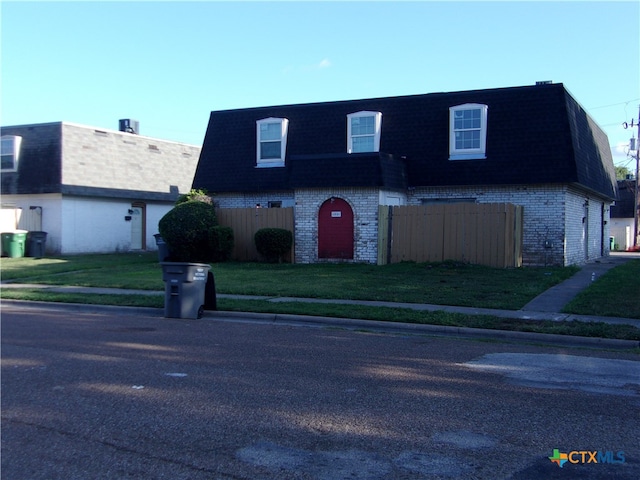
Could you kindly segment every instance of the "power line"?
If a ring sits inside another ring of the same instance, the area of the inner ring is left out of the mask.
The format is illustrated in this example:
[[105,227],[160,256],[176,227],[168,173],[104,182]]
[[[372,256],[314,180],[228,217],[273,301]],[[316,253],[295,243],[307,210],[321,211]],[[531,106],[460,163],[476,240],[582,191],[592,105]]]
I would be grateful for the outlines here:
[[617,103],[606,105],[596,107],[588,108],[588,110],[594,110],[598,109],[611,107],[613,106],[626,105],[630,103],[635,101],[640,100],[640,96],[639,98],[635,98],[627,101]]

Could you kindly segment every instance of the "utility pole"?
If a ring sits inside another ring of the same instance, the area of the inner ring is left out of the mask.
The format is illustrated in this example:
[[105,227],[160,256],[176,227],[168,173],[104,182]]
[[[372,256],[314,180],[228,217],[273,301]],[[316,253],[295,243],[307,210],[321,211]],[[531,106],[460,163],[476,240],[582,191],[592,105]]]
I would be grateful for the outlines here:
[[636,250],[639,245],[638,241],[640,208],[640,105],[638,119],[634,124],[634,120],[632,118],[630,126],[626,121],[623,124],[624,129],[636,127],[638,130],[638,137],[635,141],[630,143],[635,143],[636,159],[636,165],[634,187],[634,226],[633,243]]

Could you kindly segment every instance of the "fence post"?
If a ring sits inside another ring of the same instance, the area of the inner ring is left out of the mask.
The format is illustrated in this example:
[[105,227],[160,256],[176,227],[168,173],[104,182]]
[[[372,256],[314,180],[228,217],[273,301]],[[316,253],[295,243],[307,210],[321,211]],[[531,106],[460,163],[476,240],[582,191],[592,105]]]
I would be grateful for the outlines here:
[[378,212],[378,240],[377,265],[385,265],[390,263],[391,253],[392,227],[393,206],[379,205]]

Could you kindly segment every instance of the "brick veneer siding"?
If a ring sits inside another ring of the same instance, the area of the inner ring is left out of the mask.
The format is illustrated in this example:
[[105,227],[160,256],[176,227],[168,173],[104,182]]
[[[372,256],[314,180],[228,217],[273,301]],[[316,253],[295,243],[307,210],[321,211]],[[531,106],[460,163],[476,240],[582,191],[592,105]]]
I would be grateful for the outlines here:
[[[282,201],[284,207],[295,203],[295,263],[318,263],[318,215],[321,205],[333,196],[345,200],[352,208],[354,215],[354,262],[377,263],[378,205],[385,204],[387,195],[400,198],[400,204],[419,205],[425,200],[471,199],[480,203],[510,203],[523,206],[523,266],[563,265],[582,264],[609,254],[609,202],[597,196],[567,185],[523,185],[519,186],[440,187],[411,189],[407,194],[380,190],[376,188],[299,189],[294,192],[274,192],[267,194],[220,194],[215,197],[215,201],[220,208],[240,208],[253,207],[257,204],[266,206],[269,201]],[[584,206],[588,201],[588,217],[583,225],[582,219],[587,211]]]
[[376,188],[361,189],[357,188],[343,188],[339,189],[305,189],[297,190],[295,196],[295,225],[296,263],[318,263],[318,216],[321,205],[332,197],[342,198],[351,206],[354,216],[354,262],[377,263],[377,255],[378,206],[380,199],[380,191]]
[[282,207],[290,207],[294,205],[294,192],[281,192],[257,193],[237,194],[239,193],[226,193],[216,194],[213,198],[214,202],[218,208],[252,208],[258,205],[262,207],[268,207],[269,202],[279,201],[282,202]]
[[[505,202],[523,206],[523,266],[584,264],[586,261],[600,258],[603,253],[608,256],[608,216],[609,204],[602,199],[566,185],[524,185],[520,186],[496,187],[492,186],[478,187],[455,187],[417,188],[410,192],[407,201],[409,205],[420,205],[423,200],[469,198],[481,203],[498,203]],[[588,199],[589,205],[588,238],[588,254],[586,254],[582,220],[585,211],[583,206]]]

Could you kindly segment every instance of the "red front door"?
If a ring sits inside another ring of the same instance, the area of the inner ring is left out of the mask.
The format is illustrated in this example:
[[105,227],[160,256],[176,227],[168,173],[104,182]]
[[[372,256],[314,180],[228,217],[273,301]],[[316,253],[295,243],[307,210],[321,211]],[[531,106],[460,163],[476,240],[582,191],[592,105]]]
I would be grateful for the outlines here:
[[344,200],[337,198],[333,198],[324,202],[319,211],[318,226],[318,257],[321,259],[353,259],[354,247],[354,231],[353,212],[349,204]]

